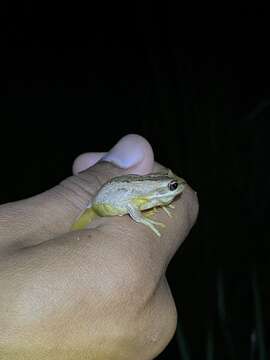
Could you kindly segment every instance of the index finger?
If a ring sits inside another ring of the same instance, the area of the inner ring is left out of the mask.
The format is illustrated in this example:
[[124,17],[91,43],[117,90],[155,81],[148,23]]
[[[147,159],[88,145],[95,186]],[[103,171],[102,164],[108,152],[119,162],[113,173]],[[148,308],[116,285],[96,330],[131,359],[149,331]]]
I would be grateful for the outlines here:
[[[34,245],[58,236],[69,231],[73,222],[78,215],[87,205],[100,186],[110,178],[131,172],[144,173],[151,172],[153,165],[153,152],[150,144],[143,137],[136,135],[129,135],[124,137],[106,154],[107,158],[107,162],[101,162],[76,175],[69,177],[53,188],[43,193],[24,200],[6,204],[0,206],[0,250],[10,247],[22,247]],[[118,166],[114,165],[118,161]]]

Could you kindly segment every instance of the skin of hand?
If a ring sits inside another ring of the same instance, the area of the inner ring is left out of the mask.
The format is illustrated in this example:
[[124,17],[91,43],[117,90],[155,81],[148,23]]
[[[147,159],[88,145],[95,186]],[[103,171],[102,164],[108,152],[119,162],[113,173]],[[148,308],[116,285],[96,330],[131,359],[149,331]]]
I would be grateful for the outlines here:
[[103,183],[113,177],[129,173],[145,174],[162,170],[162,166],[154,162],[152,148],[144,138],[132,134],[124,137],[107,153],[87,153],[78,157],[73,164],[73,175],[48,191],[28,199],[2,205],[0,211],[0,357],[6,360],[44,360],[113,359],[146,360],[155,358],[166,346],[174,334],[177,318],[176,308],[165,275],[167,265],[193,226],[198,213],[198,202],[196,193],[187,185],[181,198],[174,201],[173,218],[168,217],[163,211],[156,212],[155,219],[166,223],[160,239],[153,232],[143,225],[135,223],[129,216],[98,218],[84,230],[71,232],[69,227]]

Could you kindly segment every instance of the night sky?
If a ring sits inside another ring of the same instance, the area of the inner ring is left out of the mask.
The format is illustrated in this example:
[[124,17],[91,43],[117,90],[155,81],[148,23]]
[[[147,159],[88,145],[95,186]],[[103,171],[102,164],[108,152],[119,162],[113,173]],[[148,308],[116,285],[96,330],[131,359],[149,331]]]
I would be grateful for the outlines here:
[[[171,7],[143,5],[125,8],[102,4],[87,9],[75,4],[61,8],[37,5],[25,1],[16,11],[8,5],[2,9],[1,22],[0,114],[1,120],[1,173],[0,203],[26,198],[50,188],[71,174],[72,163],[76,156],[85,151],[106,151],[125,134],[136,133],[146,137],[153,147],[157,161],[183,175],[198,193],[200,204],[200,214],[197,223],[169,266],[168,278],[180,315],[181,329],[192,359],[205,359],[206,335],[212,331],[216,359],[250,359],[250,336],[257,324],[251,278],[255,272],[262,306],[265,337],[268,338],[270,317],[269,302],[270,293],[268,277],[269,239],[269,130],[270,113],[269,22],[265,9],[243,9],[238,13],[223,8],[203,16],[202,9],[179,10]],[[176,336],[158,359],[181,359]],[[220,321],[219,297],[223,285],[228,316],[225,322]]]

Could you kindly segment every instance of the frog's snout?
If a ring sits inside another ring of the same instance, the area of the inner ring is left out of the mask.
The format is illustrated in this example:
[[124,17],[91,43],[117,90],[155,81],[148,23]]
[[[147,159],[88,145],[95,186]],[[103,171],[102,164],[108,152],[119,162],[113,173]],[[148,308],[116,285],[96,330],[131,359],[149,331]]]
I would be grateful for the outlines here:
[[179,185],[179,187],[182,191],[185,187],[185,183],[183,183]]
[[185,187],[186,183],[184,180],[178,183],[178,192],[181,193],[182,193]]

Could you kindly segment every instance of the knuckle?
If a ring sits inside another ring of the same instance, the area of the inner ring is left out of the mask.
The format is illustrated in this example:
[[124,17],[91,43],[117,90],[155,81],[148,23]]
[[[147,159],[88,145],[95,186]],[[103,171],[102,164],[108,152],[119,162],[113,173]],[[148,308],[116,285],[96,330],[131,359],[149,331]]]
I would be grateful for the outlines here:
[[71,176],[61,181],[58,187],[58,191],[64,196],[70,200],[77,208],[83,209],[91,198],[95,195],[99,188],[107,181],[111,178],[120,174],[120,169],[111,164],[107,162],[100,162],[88,169],[81,172],[76,175]]
[[92,198],[98,188],[98,182],[95,176],[88,176],[88,179],[78,175],[74,175],[67,178],[60,182],[60,183],[57,187],[57,191],[74,205],[80,209],[83,209],[91,198]]

